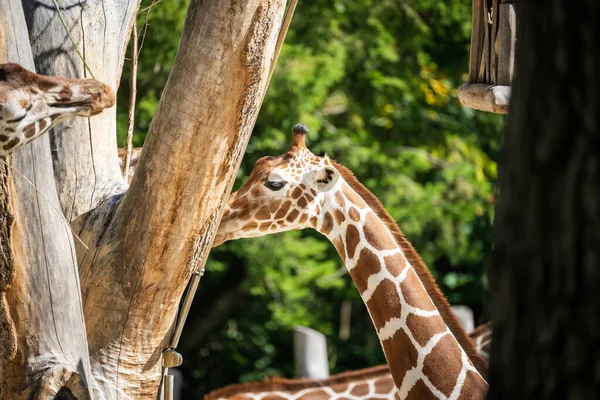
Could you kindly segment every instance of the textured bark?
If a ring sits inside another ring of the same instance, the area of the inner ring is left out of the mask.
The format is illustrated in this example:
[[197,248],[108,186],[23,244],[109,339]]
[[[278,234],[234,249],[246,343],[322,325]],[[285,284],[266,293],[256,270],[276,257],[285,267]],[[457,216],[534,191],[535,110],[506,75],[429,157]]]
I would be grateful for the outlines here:
[[[91,119],[72,119],[51,134],[51,144],[56,183],[62,209],[69,222],[95,208],[106,197],[126,190],[126,186],[120,173],[116,151],[116,106]],[[83,2],[78,0],[60,0],[61,14],[71,35],[95,78],[109,85],[116,93],[132,24],[140,0],[91,0]],[[22,0],[29,31],[29,35],[37,72],[42,74],[63,76],[75,78],[90,77],[90,73],[78,55],[56,11],[54,0]]]
[[[44,177],[43,193],[62,210],[86,246],[76,243],[76,255],[81,281],[82,299],[76,287],[60,287],[59,272],[78,280],[74,263],[71,238],[66,226],[55,221],[54,235],[47,234],[45,220],[33,218],[36,209],[15,206],[16,231],[21,220],[25,228],[38,229],[38,237],[17,236],[15,255],[26,265],[31,264],[30,256],[42,243],[63,250],[53,256],[66,258],[60,266],[51,265],[43,258],[35,258],[36,270],[17,271],[12,296],[17,311],[15,321],[24,324],[30,313],[35,317],[30,329],[56,329],[46,340],[53,344],[68,339],[77,350],[82,342],[71,338],[86,333],[81,324],[81,310],[78,323],[64,322],[73,316],[56,312],[63,309],[46,296],[70,292],[70,299],[61,298],[69,311],[83,305],[91,369],[95,382],[94,397],[111,399],[155,398],[160,376],[160,356],[169,336],[181,296],[192,272],[203,267],[226,200],[257,115],[266,87],[286,0],[192,0],[190,5],[179,50],[129,189],[120,174],[116,147],[114,108],[107,114],[87,120],[74,120],[55,129],[51,139],[54,176],[38,175],[38,169],[27,175],[37,183]],[[95,77],[116,89],[133,14],[138,1],[99,0],[62,2],[61,13]],[[54,9],[54,1],[23,1],[37,72],[74,77],[88,76]],[[86,397],[77,390],[91,379],[80,380],[67,369],[53,368],[41,380],[55,382],[70,381],[60,395]],[[32,354],[47,355],[47,349],[42,346],[37,354],[30,345],[39,345],[31,337],[21,346],[21,333],[17,327],[21,356],[14,358],[21,363],[29,362]],[[25,148],[36,155],[29,163],[51,174],[50,159],[40,154],[48,148],[48,138],[38,143],[46,149]],[[23,308],[18,302],[24,297],[23,290],[31,290],[38,304]],[[83,363],[78,372],[87,371],[87,354],[64,357]],[[18,190],[37,200],[37,208],[45,204],[29,186]],[[41,312],[46,310],[47,328],[41,328]],[[48,282],[41,282],[41,271],[47,275]],[[8,23],[24,29],[25,24]],[[1,10],[10,17],[13,11]],[[51,303],[55,314],[48,312]]]
[[[1,192],[3,205],[10,204],[9,214],[14,215],[14,224],[11,228],[10,216],[2,222],[2,246],[4,255],[1,275],[0,292],[6,290],[6,302],[0,298],[0,338],[2,342],[0,354],[0,369],[9,358],[13,358],[2,372],[3,381],[0,388],[0,396],[8,399],[53,398],[59,390],[68,390],[80,399],[88,398],[93,380],[91,375],[79,288],[75,251],[69,226],[61,214],[53,178],[51,157],[48,136],[45,135],[13,152],[11,164],[19,173],[11,172],[11,179]],[[27,31],[20,2],[13,0],[0,0],[0,28],[10,26],[0,36],[0,62],[14,61],[29,69],[33,69],[33,60],[27,36]],[[35,184],[34,188],[21,174]],[[16,343],[12,341],[16,332]]]
[[492,317],[494,328],[490,369],[490,399],[600,399],[600,376],[598,367],[600,358],[600,143],[599,83],[600,55],[596,50],[600,37],[597,21],[600,16],[600,4],[595,0],[581,0],[574,9],[567,2],[553,0],[529,12],[520,9],[515,80],[513,84],[513,95],[500,168],[500,197],[497,210],[494,264],[490,274],[493,304]]
[[204,265],[214,234],[253,126],[266,85],[271,60],[284,9],[284,1],[227,1],[191,1],[179,50],[144,146],[130,187],[125,195],[107,199],[99,208],[85,214],[76,221],[83,240],[89,244],[90,250],[78,252],[92,364],[95,374],[103,377],[104,392],[111,393],[117,386],[126,393],[141,397],[155,393],[159,378],[159,358],[176,314],[179,299],[192,272]]

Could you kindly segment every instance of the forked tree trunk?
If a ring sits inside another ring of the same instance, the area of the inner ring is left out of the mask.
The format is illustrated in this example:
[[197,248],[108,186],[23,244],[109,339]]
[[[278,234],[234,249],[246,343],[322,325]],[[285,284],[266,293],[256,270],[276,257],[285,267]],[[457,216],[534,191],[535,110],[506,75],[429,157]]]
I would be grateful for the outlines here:
[[500,166],[500,195],[496,217],[495,258],[491,273],[493,336],[490,369],[490,399],[600,399],[600,150],[599,78],[600,54],[596,50],[600,37],[598,26],[600,7],[597,0],[580,0],[574,8],[567,2],[552,0],[521,14],[513,96]]
[[[46,135],[13,152],[11,164],[15,171],[0,195],[6,200],[9,192],[11,208],[5,211],[15,217],[12,231],[0,238],[5,255],[14,254],[14,259],[7,258],[2,267],[0,292],[6,289],[6,303],[0,298],[0,349],[0,372],[2,379],[0,383],[0,396],[9,399],[33,398],[40,399],[52,398],[63,387],[81,399],[89,398],[93,378],[90,368],[75,250],[69,226],[61,213],[53,177],[49,139]],[[0,0],[0,62],[13,61],[33,70],[33,61],[20,2],[16,0]],[[5,228],[10,227],[11,220],[4,219]],[[5,369],[3,364],[12,358]],[[16,335],[16,343],[12,340]]]
[[[181,295],[191,274],[204,266],[214,234],[257,115],[264,94],[286,0],[191,0],[178,54],[153,121],[131,185],[128,189],[119,172],[115,133],[114,110],[98,117],[76,120],[55,131],[51,139],[55,179],[47,179],[53,188],[55,183],[61,208],[87,248],[76,243],[78,267],[81,278],[82,302],[78,301],[78,291],[69,289],[72,295],[65,304],[83,305],[92,374],[95,379],[95,396],[111,399],[154,398],[159,384],[161,351],[169,336]],[[137,1],[98,1],[65,3],[61,13],[95,77],[116,89],[131,22]],[[87,75],[53,8],[54,1],[25,2],[26,17],[36,65],[39,73],[80,77]],[[19,281],[24,278],[17,274],[12,287],[25,286],[34,301],[39,292],[56,293],[61,282],[52,281],[34,289]],[[48,325],[63,325],[61,306],[57,306]],[[43,239],[64,247],[71,240],[57,235]],[[0,0],[0,4],[11,1],[11,9],[0,7],[0,18],[19,6],[14,0]],[[20,215],[17,208],[15,231],[21,221],[30,221],[30,210]],[[51,315],[46,302],[30,306]],[[51,265],[38,271],[54,274],[58,267]],[[38,245],[42,235],[38,232],[34,243]],[[87,353],[78,358],[86,365]],[[69,265],[76,280],[72,259]],[[40,143],[49,152],[48,142]],[[27,358],[29,348],[21,348]],[[74,344],[78,350],[82,339]],[[63,255],[71,255],[67,247]]]

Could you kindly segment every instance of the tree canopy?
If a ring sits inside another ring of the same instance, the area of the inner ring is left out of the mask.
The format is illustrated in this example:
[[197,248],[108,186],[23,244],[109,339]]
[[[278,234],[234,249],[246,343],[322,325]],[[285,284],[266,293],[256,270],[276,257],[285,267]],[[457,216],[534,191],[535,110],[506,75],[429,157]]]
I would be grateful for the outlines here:
[[[437,278],[438,283],[452,304],[464,304],[474,308],[479,323],[486,320],[487,267],[492,245],[492,228],[496,161],[503,122],[502,116],[478,112],[459,105],[456,88],[466,80],[471,22],[471,1],[465,0],[434,1],[430,0],[340,0],[301,2],[297,8],[238,176],[236,188],[245,180],[259,156],[282,154],[291,144],[291,129],[299,121],[309,126],[307,145],[316,155],[326,153],[348,168],[379,198]],[[213,250],[182,338],[183,370],[187,384],[185,398],[200,398],[206,391],[234,382],[255,380],[274,375],[293,377],[292,329],[297,325],[309,326],[328,335],[331,373],[385,363],[378,339],[361,300],[333,246],[313,230],[229,242]],[[141,48],[139,62],[134,146],[142,145],[177,50],[188,1],[155,2],[143,0],[137,22]],[[118,97],[119,144],[124,147],[130,70],[126,62]],[[340,338],[340,308],[348,302],[352,305],[350,337]]]

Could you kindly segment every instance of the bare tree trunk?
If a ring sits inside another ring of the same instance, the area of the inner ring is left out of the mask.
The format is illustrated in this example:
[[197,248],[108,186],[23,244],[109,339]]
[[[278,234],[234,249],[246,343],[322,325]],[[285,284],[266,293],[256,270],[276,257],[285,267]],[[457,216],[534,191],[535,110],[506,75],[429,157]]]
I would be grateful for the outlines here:
[[[6,344],[9,351],[0,353],[0,372],[2,376],[0,395],[10,399],[53,399],[57,392],[70,393],[81,399],[89,398],[93,381],[90,368],[75,251],[69,226],[62,215],[54,183],[48,135],[46,135],[15,151],[12,158],[13,173],[7,189],[0,194],[4,199],[9,192],[15,222],[12,231],[1,238],[5,253],[14,252],[14,260],[9,259],[2,267],[0,291],[6,290],[6,302],[0,297],[0,316],[2,347]],[[13,0],[0,0],[0,62],[13,61],[33,70],[33,61],[27,36],[27,31],[20,2]],[[11,358],[4,372],[2,365]],[[12,221],[4,220],[8,227]],[[12,340],[16,334],[16,343]]]
[[[215,0],[191,3],[177,57],[153,121],[129,190],[124,197],[108,200],[103,206],[77,219],[84,241],[90,243],[90,250],[78,252],[93,369],[104,376],[105,391],[111,392],[110,384],[142,397],[155,392],[160,376],[158,366],[159,352],[173,323],[180,297],[191,274],[204,265],[214,234],[253,126],[266,85],[269,68],[284,9],[284,1],[234,1],[230,3]],[[106,307],[112,310],[107,324]]]
[[[192,273],[204,266],[212,241],[265,92],[276,43],[284,12],[285,0],[191,0],[178,54],[153,121],[131,185],[128,189],[118,167],[114,111],[88,120],[75,120],[55,130],[51,142],[55,180],[46,180],[59,194],[49,197],[57,202],[87,247],[76,245],[83,301],[78,301],[76,288],[64,288],[72,297],[64,302],[74,306],[83,305],[92,373],[96,382],[95,395],[106,399],[155,398],[160,377],[160,356],[171,330],[180,298]],[[124,51],[137,1],[97,0],[69,3],[63,0],[61,14],[95,77],[115,87],[120,75]],[[79,77],[88,75],[67,35],[51,0],[33,1],[26,0],[25,12],[38,73]],[[62,315],[51,314],[45,306],[38,305],[37,312],[49,314],[48,328],[58,326],[83,332],[77,325],[67,325]],[[73,245],[58,234],[42,238],[55,246]],[[22,278],[18,271],[13,288],[27,287],[32,277]],[[59,267],[44,265],[40,270],[54,277]],[[56,294],[60,283],[50,278],[48,294]],[[52,340],[60,343],[65,333],[58,329]],[[16,230],[23,217],[16,206]],[[24,358],[31,357],[31,349],[23,345]],[[33,250],[22,246],[16,256]],[[51,302],[36,292],[31,297]],[[60,254],[65,258],[72,255],[68,248]],[[76,279],[74,262],[71,258],[72,273]],[[39,245],[40,240],[31,240],[31,246]],[[44,164],[45,172],[51,171],[50,164]],[[78,358],[87,366],[87,356]],[[22,214],[30,215],[33,211],[23,209]],[[15,290],[14,300],[22,298]],[[8,16],[13,11],[0,9]]]
[[493,337],[490,370],[490,399],[600,399],[600,291],[600,147],[599,78],[600,54],[595,50],[600,38],[597,21],[600,16],[600,6],[596,0],[581,0],[574,9],[567,2],[552,0],[528,12],[520,10],[519,42],[517,52],[517,71],[500,168],[500,195],[496,216],[495,256],[491,272]]

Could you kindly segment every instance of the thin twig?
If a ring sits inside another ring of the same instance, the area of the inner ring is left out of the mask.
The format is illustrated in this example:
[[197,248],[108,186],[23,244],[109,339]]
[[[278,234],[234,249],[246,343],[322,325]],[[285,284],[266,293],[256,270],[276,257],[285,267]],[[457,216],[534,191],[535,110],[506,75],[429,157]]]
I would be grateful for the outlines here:
[[144,12],[145,12],[144,20],[142,22],[142,38],[141,43],[139,47],[138,54],[138,58],[143,47],[145,40],[147,30],[149,23],[148,25],[149,16],[150,12],[154,6],[161,2],[161,0],[153,0],[153,1],[150,5],[139,12],[138,15],[139,15]]
[[6,165],[14,172],[23,178],[42,198],[42,199],[46,201],[50,207],[57,211],[61,218],[62,218],[69,228],[74,237],[78,240],[85,249],[88,250],[88,247],[79,237],[73,230],[70,224],[66,219],[63,214],[62,210],[58,209],[48,198],[46,198],[44,194],[40,192],[34,183],[30,180],[21,172],[15,168],[4,159],[0,157],[0,161]]
[[137,88],[138,49],[138,39],[136,23],[134,23],[132,33],[132,47],[131,54],[132,52],[131,69],[130,89],[129,108],[128,118],[129,120],[126,141],[127,148],[124,165],[124,177],[126,182],[129,183],[129,170],[132,152],[132,144],[134,127],[134,123]]
[[[85,59],[79,49],[72,36],[70,31],[67,26],[63,18],[59,7],[57,3],[57,0],[52,0],[55,6],[60,20],[68,36],[74,47],[74,48],[78,55],[81,59],[82,60],[85,67],[88,71],[93,79],[95,79],[95,77],[90,68],[86,62]],[[63,8],[64,10],[64,5]]]

